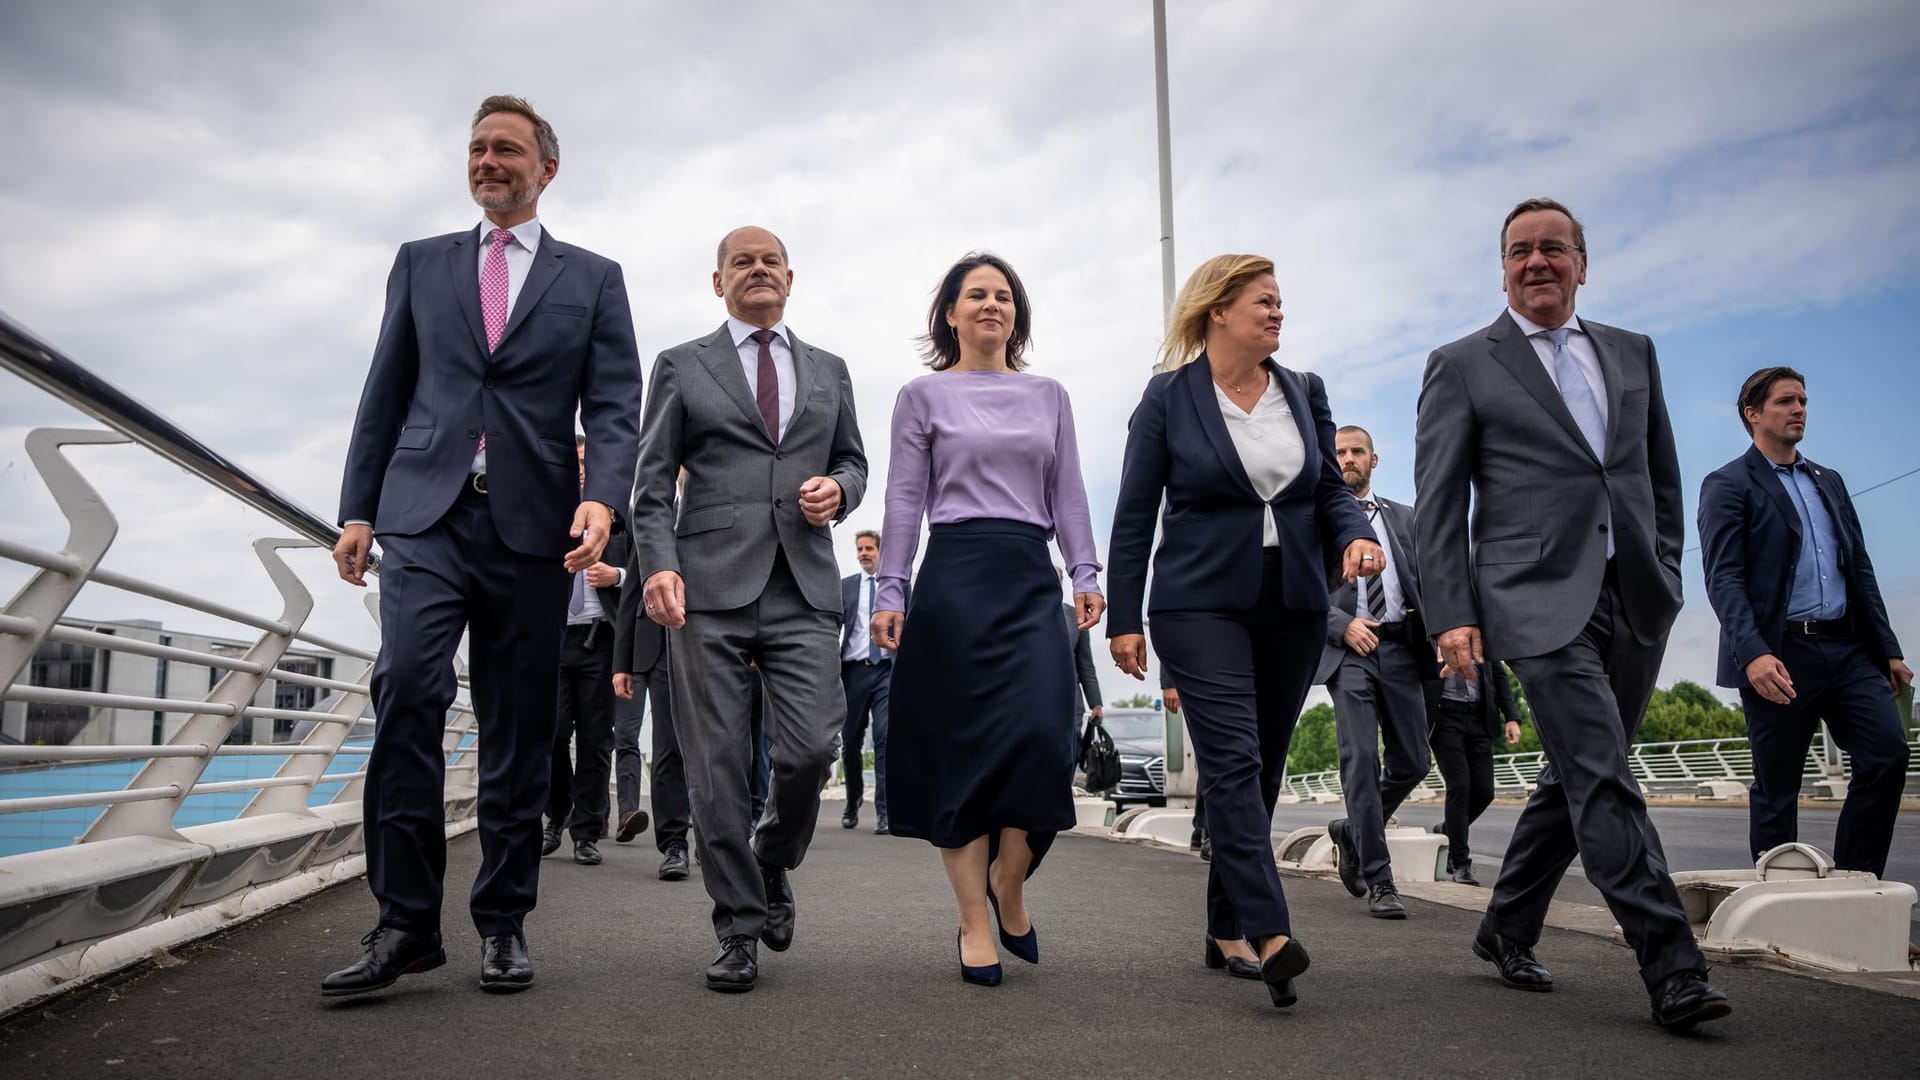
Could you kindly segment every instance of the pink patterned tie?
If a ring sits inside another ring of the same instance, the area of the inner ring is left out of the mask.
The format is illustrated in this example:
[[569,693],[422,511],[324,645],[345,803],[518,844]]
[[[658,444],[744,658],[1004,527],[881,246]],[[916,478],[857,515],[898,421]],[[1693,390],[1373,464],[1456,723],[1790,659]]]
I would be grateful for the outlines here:
[[[509,277],[505,254],[506,245],[513,240],[512,231],[496,227],[489,235],[490,243],[480,276],[480,294],[484,328],[490,353],[496,348],[504,329],[508,314]],[[476,450],[484,452],[486,445],[486,437],[483,431]]]

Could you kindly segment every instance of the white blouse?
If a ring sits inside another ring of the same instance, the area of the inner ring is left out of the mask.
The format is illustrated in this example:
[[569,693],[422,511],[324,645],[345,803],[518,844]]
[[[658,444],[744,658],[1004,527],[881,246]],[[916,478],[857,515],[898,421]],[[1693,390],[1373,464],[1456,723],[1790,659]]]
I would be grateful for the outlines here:
[[[1268,370],[1266,388],[1250,413],[1244,412],[1215,381],[1215,391],[1228,432],[1250,481],[1259,497],[1268,502],[1296,479],[1306,464],[1304,442],[1277,377]],[[1277,526],[1270,505],[1263,521],[1263,547],[1279,546]]]

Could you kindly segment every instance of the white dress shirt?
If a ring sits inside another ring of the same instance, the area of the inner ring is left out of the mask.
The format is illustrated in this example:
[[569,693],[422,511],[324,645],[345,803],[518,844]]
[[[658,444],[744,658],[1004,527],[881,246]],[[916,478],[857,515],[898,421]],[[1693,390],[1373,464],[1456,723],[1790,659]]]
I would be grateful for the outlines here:
[[[778,382],[778,404],[779,436],[783,438],[792,417],[796,391],[796,379],[793,355],[787,327],[782,321],[772,328],[774,336],[769,345]],[[750,336],[761,329],[728,315],[727,324],[738,351],[749,390],[757,399],[759,343]]]
[[[1244,412],[1214,380],[1215,391],[1228,432],[1245,471],[1259,497],[1268,503],[1300,474],[1305,464],[1304,442],[1277,377],[1270,370],[1262,369],[1269,382],[1250,413]],[[1263,517],[1263,547],[1279,547],[1277,525],[1270,505]]]
[[[1396,623],[1405,619],[1405,595],[1398,578],[1397,563],[1401,555],[1389,538],[1391,530],[1382,518],[1376,501],[1376,508],[1367,514],[1370,529],[1387,554],[1385,564],[1380,573],[1370,578],[1356,578],[1356,590],[1365,589],[1375,620],[1385,623]],[[1373,498],[1370,490],[1367,495],[1355,497],[1363,504]]]
[[[536,217],[509,229],[513,239],[507,243],[503,251],[508,271],[508,320],[510,321],[517,299],[526,280],[542,237],[542,229]],[[492,234],[497,226],[484,218],[479,227],[477,261],[478,272],[483,274]],[[476,452],[470,471],[482,474],[486,473],[486,451],[481,449]]]
[[842,661],[865,661],[868,657],[872,642],[870,630],[873,614],[871,603],[874,589],[877,593],[877,582],[874,576],[863,571],[858,576],[856,587],[856,621],[847,633],[842,655]]
[[[603,618],[612,619],[605,614],[598,595],[598,590],[589,583],[583,581],[583,611],[577,615],[569,614],[567,621],[568,626],[589,624]],[[624,586],[626,579],[626,572],[624,568],[616,568],[617,579],[614,587]],[[578,571],[576,575],[584,578],[586,570]]]

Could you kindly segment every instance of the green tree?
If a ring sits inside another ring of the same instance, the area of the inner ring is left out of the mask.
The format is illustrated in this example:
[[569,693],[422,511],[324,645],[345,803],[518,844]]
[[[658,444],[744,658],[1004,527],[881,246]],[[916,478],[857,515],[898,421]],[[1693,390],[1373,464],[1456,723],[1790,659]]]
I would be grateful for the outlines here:
[[1338,752],[1333,709],[1330,704],[1320,703],[1305,711],[1297,722],[1288,756],[1288,773],[1292,775],[1328,771],[1338,768]]
[[1670,688],[1654,692],[1635,741],[1640,744],[1718,738],[1744,737],[1746,733],[1743,713],[1720,701],[1707,689],[1694,682],[1680,680]]
[[1152,708],[1155,700],[1152,696],[1145,693],[1137,693],[1130,698],[1124,699],[1117,698],[1110,702],[1110,707],[1119,708]]

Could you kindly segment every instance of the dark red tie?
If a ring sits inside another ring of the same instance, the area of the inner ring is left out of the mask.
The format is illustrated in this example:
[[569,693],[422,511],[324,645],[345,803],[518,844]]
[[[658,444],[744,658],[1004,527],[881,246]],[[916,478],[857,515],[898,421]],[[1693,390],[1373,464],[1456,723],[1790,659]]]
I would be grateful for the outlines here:
[[758,344],[756,402],[766,429],[773,442],[777,445],[780,439],[778,379],[770,346],[775,335],[772,330],[760,329],[750,335]]

